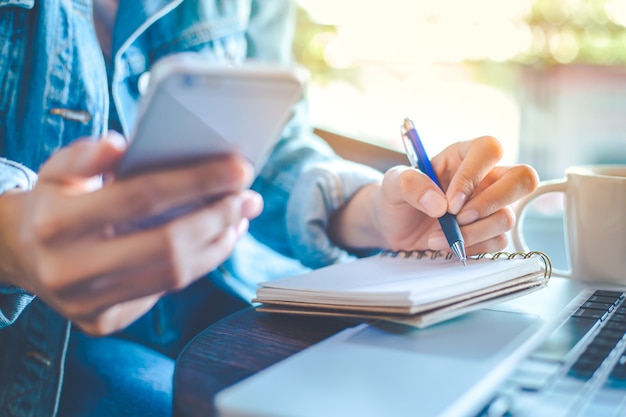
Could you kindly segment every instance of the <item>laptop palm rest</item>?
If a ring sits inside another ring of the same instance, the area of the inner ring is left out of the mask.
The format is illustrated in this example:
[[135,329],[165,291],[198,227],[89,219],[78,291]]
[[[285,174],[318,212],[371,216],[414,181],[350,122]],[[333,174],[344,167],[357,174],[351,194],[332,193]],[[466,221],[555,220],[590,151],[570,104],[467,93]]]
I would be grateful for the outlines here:
[[541,326],[544,321],[537,316],[524,313],[493,310],[480,310],[425,329],[416,329],[392,325],[376,326],[362,325],[342,332],[265,370],[218,394],[215,403],[222,417],[263,416],[281,417],[346,416],[454,416],[471,415],[479,410],[509,371],[503,364],[512,358],[512,353]]
[[349,338],[346,342],[360,344],[387,349],[398,350],[437,356],[451,356],[458,359],[483,360],[493,357],[501,351],[511,344],[519,345],[518,337],[530,326],[536,321],[537,317],[533,315],[493,310],[482,310],[471,314],[463,316],[440,325],[422,329],[415,329],[404,326],[397,326],[390,324],[384,324],[366,327]]

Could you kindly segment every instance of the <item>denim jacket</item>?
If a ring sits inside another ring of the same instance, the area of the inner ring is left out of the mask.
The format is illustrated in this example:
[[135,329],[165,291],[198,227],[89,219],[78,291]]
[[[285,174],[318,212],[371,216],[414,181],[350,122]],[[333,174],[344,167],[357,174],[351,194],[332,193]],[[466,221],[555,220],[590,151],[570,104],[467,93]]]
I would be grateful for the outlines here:
[[[278,61],[289,61],[292,7],[289,0],[121,0],[113,35],[111,62],[105,62],[93,29],[91,0],[0,0],[0,194],[15,187],[28,189],[34,186],[38,168],[55,150],[80,137],[96,138],[110,128],[127,133],[133,124],[140,92],[139,79],[161,56],[182,51],[199,51],[214,60],[239,62],[249,58]],[[289,274],[304,267],[313,268],[344,260],[353,255],[333,245],[325,233],[329,215],[363,185],[380,179],[380,172],[338,158],[323,141],[313,135],[306,121],[306,102],[296,106],[294,119],[286,126],[281,140],[252,186],[264,196],[265,209],[259,218],[251,222],[249,234],[241,240],[228,260],[209,276],[212,280],[249,301],[257,282]],[[64,357],[71,324],[34,296],[19,288],[0,284],[0,416],[55,416],[62,385]]]

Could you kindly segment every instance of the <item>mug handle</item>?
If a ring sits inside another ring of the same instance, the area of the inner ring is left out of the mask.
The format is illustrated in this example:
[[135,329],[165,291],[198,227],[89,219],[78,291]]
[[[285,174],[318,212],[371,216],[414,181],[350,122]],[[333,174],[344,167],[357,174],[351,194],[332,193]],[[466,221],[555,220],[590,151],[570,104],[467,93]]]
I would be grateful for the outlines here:
[[[564,178],[554,180],[542,181],[539,186],[535,191],[523,198],[515,205],[514,209],[516,217],[516,221],[512,231],[513,244],[516,251],[527,253],[530,250],[523,236],[523,228],[525,217],[525,210],[532,201],[542,195],[555,192],[565,193],[567,180]],[[567,270],[569,271],[553,268],[553,273],[560,276],[567,277],[571,277],[573,271]]]

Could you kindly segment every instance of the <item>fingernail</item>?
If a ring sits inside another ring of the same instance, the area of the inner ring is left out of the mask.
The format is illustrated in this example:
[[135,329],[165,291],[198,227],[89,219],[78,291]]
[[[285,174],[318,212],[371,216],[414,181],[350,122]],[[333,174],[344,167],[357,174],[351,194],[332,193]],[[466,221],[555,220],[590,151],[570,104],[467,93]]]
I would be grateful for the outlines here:
[[98,175],[93,177],[92,177],[87,180],[84,185],[86,191],[94,191],[103,187],[103,180],[102,176]]
[[246,218],[242,218],[239,224],[237,225],[236,230],[236,234],[238,238],[242,237],[243,235],[247,233],[249,226],[249,220]]
[[430,235],[428,241],[428,247],[431,249],[436,250],[440,250],[444,249],[449,248],[449,245],[443,233],[442,233],[437,232]]
[[259,193],[253,192],[249,192],[243,196],[242,200],[241,209],[241,213],[244,217],[251,218],[258,216],[261,212],[263,208],[263,200]]
[[125,139],[122,135],[117,132],[113,131],[109,131],[106,136],[105,139],[116,148],[120,150],[125,150],[127,146],[127,143]]
[[437,217],[443,215],[446,211],[447,203],[444,197],[443,197],[433,190],[428,189],[419,201],[420,204],[425,211],[427,215],[433,217]]
[[453,198],[450,203],[449,210],[450,213],[455,214],[459,213],[459,212],[465,203],[466,199],[467,198],[465,194],[461,193],[457,193]]
[[457,215],[457,221],[458,223],[463,225],[472,223],[478,220],[479,216],[478,212],[475,210],[467,210],[462,212]]

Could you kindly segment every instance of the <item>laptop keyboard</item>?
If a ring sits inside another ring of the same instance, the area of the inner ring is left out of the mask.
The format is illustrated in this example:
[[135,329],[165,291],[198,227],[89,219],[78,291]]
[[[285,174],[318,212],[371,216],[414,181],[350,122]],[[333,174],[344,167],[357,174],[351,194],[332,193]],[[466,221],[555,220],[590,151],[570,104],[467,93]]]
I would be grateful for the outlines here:
[[624,337],[626,330],[626,309],[625,292],[597,290],[582,302],[577,309],[532,352],[521,362],[499,392],[497,397],[480,416],[543,417],[601,417],[626,416],[626,341]]

